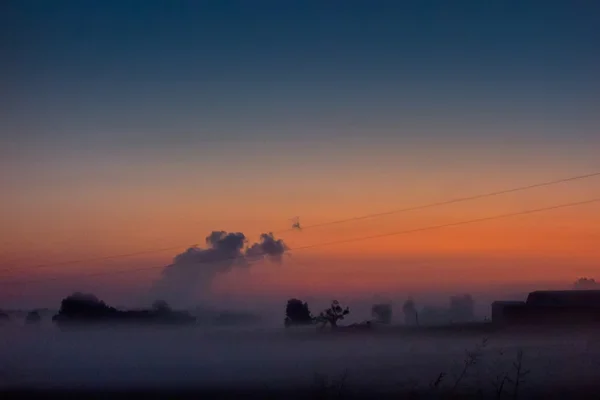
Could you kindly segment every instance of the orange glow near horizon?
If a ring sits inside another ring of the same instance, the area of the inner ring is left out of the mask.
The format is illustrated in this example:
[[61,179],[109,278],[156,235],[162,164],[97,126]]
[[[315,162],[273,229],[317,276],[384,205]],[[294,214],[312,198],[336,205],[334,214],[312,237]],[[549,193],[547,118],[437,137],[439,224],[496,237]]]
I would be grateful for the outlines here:
[[[315,245],[308,253],[330,256],[342,256],[350,254],[356,257],[371,257],[429,253],[434,255],[455,254],[482,254],[497,252],[526,255],[575,253],[592,258],[599,255],[597,246],[599,221],[598,205],[591,204],[578,208],[558,210],[542,213],[414,232],[419,229],[501,214],[506,212],[486,212],[474,208],[468,213],[461,209],[455,214],[422,212],[418,215],[389,216],[314,228],[300,232],[290,231],[284,226],[276,236],[284,239],[292,249]],[[59,234],[44,236],[50,239],[32,244],[23,243],[9,248],[11,255],[2,257],[4,263],[20,259],[29,259],[37,263],[50,263],[79,258],[105,257],[113,254],[132,253],[168,247],[179,247],[183,249],[194,244],[203,245],[203,237],[217,227],[210,227],[205,224],[189,224],[177,227],[165,224],[160,228],[154,224],[147,227],[139,224],[139,230],[131,229],[118,232],[104,231],[100,228],[86,230],[84,234],[78,237],[66,236],[61,243]],[[262,230],[252,223],[241,223],[238,229],[223,229],[229,231],[240,231],[247,234],[249,241],[255,241]],[[178,251],[174,249],[156,252],[160,258],[175,256]],[[365,240],[361,238],[375,235],[385,235],[391,235]],[[320,246],[329,242],[349,241],[345,243]]]
[[[292,249],[315,245],[315,249],[306,249],[311,253],[342,256],[346,254],[370,257],[378,254],[386,256],[429,252],[433,254],[476,253],[503,251],[522,253],[581,251],[592,256],[597,255],[598,249],[594,245],[598,239],[597,227],[600,222],[598,205],[590,204],[578,210],[559,210],[542,213],[440,228],[435,227],[504,213],[500,212],[483,214],[476,210],[469,216],[461,212],[457,217],[453,215],[386,217],[313,228],[300,232],[291,231],[283,227],[276,236],[285,240]],[[210,231],[218,229],[204,224],[181,226],[147,227],[138,224],[140,230],[113,232],[100,229],[88,229],[79,238],[66,234],[63,240],[59,234],[44,234],[44,238],[33,243],[21,242],[3,251],[3,262],[8,262],[12,259],[34,259],[38,262],[60,262],[64,259],[102,257],[123,253],[144,251],[169,247],[180,247],[184,249],[194,244],[204,247],[203,239]],[[267,232],[252,224],[238,224],[239,229],[222,229],[228,231],[238,231],[246,233],[249,241],[257,240],[260,232]],[[363,237],[387,235],[382,237],[363,240]],[[338,241],[349,241],[344,243],[326,245]],[[418,231],[429,226],[436,229]],[[170,254],[176,254],[176,248]]]
[[[203,248],[206,235],[213,230],[237,231],[245,233],[250,243],[258,239],[260,233],[272,231],[290,246],[293,256],[284,262],[285,267],[262,273],[260,267],[241,279],[235,275],[219,278],[215,284],[215,291],[247,291],[258,293],[305,290],[315,293],[332,289],[324,277],[335,274],[343,292],[365,292],[392,288],[410,290],[429,287],[432,273],[451,286],[549,280],[570,281],[583,274],[593,276],[600,272],[600,231],[600,203],[418,232],[403,232],[589,199],[600,195],[600,184],[596,181],[578,182],[443,206],[330,225],[328,222],[424,204],[531,183],[537,180],[523,178],[512,185],[495,182],[473,181],[470,189],[463,184],[447,192],[433,189],[437,185],[451,187],[447,184],[429,183],[411,187],[407,185],[381,190],[357,190],[351,182],[346,182],[352,196],[337,192],[338,187],[313,189],[298,198],[287,192],[249,192],[240,205],[223,193],[212,203],[202,205],[178,192],[145,198],[146,192],[112,192],[96,199],[95,192],[86,194],[87,201],[72,203],[66,199],[52,198],[33,207],[35,199],[3,217],[6,229],[1,236],[0,266],[15,270],[0,272],[2,280],[46,279],[59,275],[73,282],[86,282],[80,275],[107,272],[107,277],[93,278],[94,282],[107,282],[108,287],[146,287],[156,278],[162,266],[169,264],[174,256],[195,243]],[[38,269],[26,267],[80,259],[84,260],[138,252],[142,254],[110,260],[93,260]],[[290,230],[292,217],[299,214],[303,226],[326,224],[299,232]],[[407,258],[437,260],[422,269],[402,262]],[[138,273],[109,275],[130,268],[150,268]],[[482,259],[483,266],[475,262],[460,264],[459,259]],[[365,240],[361,238],[395,232],[401,233]],[[147,250],[166,248],[173,249],[143,254]],[[297,259],[306,260],[301,267],[294,264]],[[337,240],[345,243],[320,246]],[[13,287],[12,292],[22,293]]]

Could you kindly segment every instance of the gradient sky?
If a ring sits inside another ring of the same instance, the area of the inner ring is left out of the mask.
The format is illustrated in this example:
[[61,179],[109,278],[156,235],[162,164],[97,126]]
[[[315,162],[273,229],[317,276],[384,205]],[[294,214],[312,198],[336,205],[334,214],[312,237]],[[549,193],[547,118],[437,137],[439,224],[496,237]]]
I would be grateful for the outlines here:
[[[600,170],[600,51],[600,3],[589,1],[534,2],[526,1],[286,1],[15,1],[0,4],[1,48],[0,175],[0,260],[7,268],[178,245],[199,244],[212,229],[242,231],[254,240],[261,232],[285,230],[295,214],[308,225],[591,172]],[[248,276],[228,288],[253,287],[256,292],[311,288],[318,292],[319,273],[346,275],[346,288],[363,292],[390,287],[390,281],[409,278],[414,287],[427,287],[432,272],[389,266],[403,257],[432,257],[464,280],[484,282],[567,279],[599,270],[600,206],[590,206],[442,231],[316,249],[307,253],[310,265],[286,267],[250,286]],[[291,247],[469,219],[600,196],[600,178],[507,196],[297,233],[281,234]],[[166,263],[176,251],[133,259],[3,273],[2,279],[42,277]],[[519,275],[504,273],[502,265],[483,273],[479,267],[459,268],[455,257],[496,257],[506,254],[528,265]],[[105,284],[111,288],[149,279],[119,277]],[[547,270],[548,261],[558,266],[567,255],[573,260],[568,267]],[[26,291],[12,289],[13,295],[24,295]]]

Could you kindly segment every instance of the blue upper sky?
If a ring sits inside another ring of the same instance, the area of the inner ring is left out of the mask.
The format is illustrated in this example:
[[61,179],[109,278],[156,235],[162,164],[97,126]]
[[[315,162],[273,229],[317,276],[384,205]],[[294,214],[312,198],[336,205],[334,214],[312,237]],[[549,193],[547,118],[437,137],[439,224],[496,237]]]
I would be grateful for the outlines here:
[[570,136],[584,139],[598,136],[600,2],[555,1],[148,1],[108,0],[54,1],[16,0],[2,3],[3,54],[0,74],[8,90],[8,107],[3,107],[2,142],[18,153],[36,148],[76,149],[94,144],[97,150],[145,146],[167,149],[227,141],[300,141],[307,137],[336,139],[342,136],[379,136],[428,134],[432,137],[493,135],[503,131],[548,138]]
[[[213,229],[239,230],[253,237],[269,226],[275,231],[289,227],[289,218],[299,214],[306,225],[493,191],[595,171],[600,168],[600,1],[596,0],[422,0],[364,1],[292,0],[186,0],[0,0],[0,250],[34,255],[31,264],[125,253],[173,245],[157,238],[170,236],[181,243],[196,243]],[[550,190],[417,215],[423,226],[500,214],[505,212],[597,197],[598,188],[587,181]],[[567,224],[567,216],[531,221],[537,230],[526,231],[515,223],[515,254],[559,231],[545,246],[559,254],[565,241],[571,264],[580,248],[597,258],[589,238],[579,240],[600,213],[582,208]],[[403,229],[412,221],[386,218],[292,237],[291,248],[357,235]],[[462,237],[472,238],[474,251],[490,249],[502,249],[505,241],[485,227],[480,234],[433,239],[430,247],[418,239],[416,248],[436,254],[463,249]],[[343,271],[326,259],[309,274],[301,267],[297,276],[326,280],[312,273],[317,269]],[[558,271],[560,263],[544,261],[536,270],[537,277]],[[472,270],[477,277],[508,258],[501,257]],[[39,286],[18,287],[18,296],[41,294]],[[407,273],[394,267],[399,282],[417,282]],[[377,254],[367,243],[356,246],[356,254]],[[466,280],[448,268],[437,277]],[[350,246],[330,251],[347,260]],[[119,274],[107,293],[126,285]],[[422,282],[431,282],[431,269],[423,268]],[[369,260],[363,271],[375,271],[378,267]],[[147,264],[127,258],[123,265]],[[514,262],[515,277],[525,273]],[[74,286],[61,277],[61,288]],[[505,280],[508,270],[493,273]],[[392,242],[380,246],[394,253]],[[554,223],[560,229],[543,231]],[[572,274],[573,265],[560,269]],[[72,269],[95,267],[85,264]]]

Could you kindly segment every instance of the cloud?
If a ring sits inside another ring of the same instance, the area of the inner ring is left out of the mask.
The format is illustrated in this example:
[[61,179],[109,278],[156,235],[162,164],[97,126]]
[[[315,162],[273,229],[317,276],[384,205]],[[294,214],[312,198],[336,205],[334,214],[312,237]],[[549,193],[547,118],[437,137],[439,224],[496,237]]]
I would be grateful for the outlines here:
[[289,249],[281,239],[276,239],[272,233],[265,233],[260,236],[260,241],[246,247],[247,239],[243,233],[237,232],[213,231],[204,239],[208,248],[192,247],[174,257],[173,263],[164,267],[160,279],[155,283],[150,292],[153,299],[164,299],[170,303],[190,305],[197,294],[205,294],[210,291],[211,284],[218,275],[227,273],[235,267],[242,268],[250,268],[253,262],[265,258],[276,261],[281,262],[283,253]]
[[249,259],[254,260],[266,257],[274,261],[281,262],[282,260],[282,255],[289,249],[281,239],[275,239],[273,233],[265,233],[260,236],[260,241],[247,248],[246,255]]

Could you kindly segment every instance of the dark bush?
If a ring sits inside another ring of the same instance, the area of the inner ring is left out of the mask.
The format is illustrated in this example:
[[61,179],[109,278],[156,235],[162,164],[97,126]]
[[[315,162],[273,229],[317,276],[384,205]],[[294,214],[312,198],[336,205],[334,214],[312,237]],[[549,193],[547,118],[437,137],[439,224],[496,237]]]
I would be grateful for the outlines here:
[[285,327],[296,325],[308,325],[313,323],[314,319],[312,316],[307,303],[302,301],[298,299],[291,299],[287,301],[286,310]]
[[89,323],[92,322],[121,322],[144,323],[160,323],[173,324],[190,323],[195,322],[195,318],[185,312],[178,312],[172,311],[166,303],[161,301],[155,302],[153,309],[149,310],[125,311],[121,311],[107,305],[104,302],[89,294],[76,293],[62,300],[59,313],[53,317],[53,321],[60,323],[67,322]]

